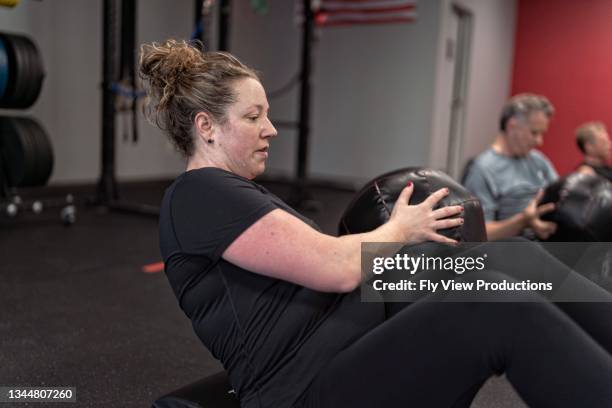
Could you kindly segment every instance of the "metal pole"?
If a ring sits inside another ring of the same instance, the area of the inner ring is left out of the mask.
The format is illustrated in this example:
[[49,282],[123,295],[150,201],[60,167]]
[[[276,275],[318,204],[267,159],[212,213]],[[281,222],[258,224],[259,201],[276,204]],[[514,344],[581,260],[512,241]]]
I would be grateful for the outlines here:
[[231,0],[220,0],[219,13],[218,41],[218,51],[229,51],[229,40],[230,28],[231,6]]
[[118,48],[117,39],[117,7],[116,0],[104,0],[103,5],[103,70],[102,93],[102,138],[101,161],[101,174],[97,188],[97,204],[107,205],[111,200],[117,199],[117,189],[115,175],[115,95],[111,88],[117,77],[117,57],[116,52]]
[[312,42],[314,37],[314,15],[311,5],[311,0],[303,0],[304,16],[302,42],[301,65],[300,97],[299,104],[298,135],[296,173],[292,194],[290,200],[291,204],[295,206],[302,206],[303,202],[308,199],[306,190],[307,180],[307,166],[310,131],[310,115],[311,93]]

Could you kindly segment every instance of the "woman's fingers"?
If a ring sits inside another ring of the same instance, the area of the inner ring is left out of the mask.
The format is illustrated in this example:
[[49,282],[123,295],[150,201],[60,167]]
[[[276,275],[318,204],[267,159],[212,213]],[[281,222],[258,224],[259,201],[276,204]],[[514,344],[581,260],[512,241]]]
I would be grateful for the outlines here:
[[433,208],[437,203],[449,193],[449,189],[447,188],[443,188],[436,191],[426,198],[422,203],[430,207],[428,208]]
[[401,192],[398,198],[397,202],[408,204],[410,200],[413,190],[413,184],[410,180],[407,185]]
[[449,188],[442,188],[436,191],[426,198],[422,203],[413,206],[409,205],[410,198],[414,190],[414,184],[409,183],[401,192],[396,202],[401,205],[396,207],[394,214],[402,214],[402,218],[398,218],[409,222],[405,226],[411,241],[417,242],[430,241],[456,245],[457,241],[437,233],[438,230],[453,228],[461,225],[465,222],[460,215],[464,210],[461,205],[448,206],[432,210],[442,199],[449,194]]
[[428,240],[430,241],[444,243],[454,245],[458,245],[458,241],[452,239],[447,237],[440,234],[435,233],[430,236]]
[[460,213],[463,211],[463,207],[459,205],[455,205],[457,206],[449,206],[437,209],[433,211],[433,215],[435,219],[440,219],[449,217]]
[[462,225],[464,222],[463,218],[451,218],[453,219],[448,219],[438,220],[433,223],[433,229],[437,231],[438,230],[456,227]]

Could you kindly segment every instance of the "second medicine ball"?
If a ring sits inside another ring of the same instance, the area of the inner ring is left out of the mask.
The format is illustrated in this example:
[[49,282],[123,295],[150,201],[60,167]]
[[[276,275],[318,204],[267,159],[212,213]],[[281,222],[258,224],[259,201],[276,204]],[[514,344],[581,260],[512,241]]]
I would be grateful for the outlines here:
[[449,190],[449,194],[437,203],[436,208],[461,204],[464,208],[464,224],[458,227],[437,231],[443,235],[461,242],[482,242],[487,241],[483,212],[479,200],[473,196],[462,186],[445,173],[440,171],[420,168],[405,168],[384,174],[368,182],[356,195],[345,211],[341,219],[339,227],[339,235],[359,233],[370,231],[380,226],[389,220],[392,210],[401,192],[407,185],[409,181],[413,182],[414,188],[410,203],[418,204],[434,192],[446,186]]
[[586,241],[593,242],[601,241],[605,242],[612,241],[612,183],[600,176],[577,173],[573,173],[546,187],[541,203],[555,202],[556,207],[553,212],[543,215],[543,219],[557,223],[557,232],[550,237],[548,241],[577,242],[582,242]]

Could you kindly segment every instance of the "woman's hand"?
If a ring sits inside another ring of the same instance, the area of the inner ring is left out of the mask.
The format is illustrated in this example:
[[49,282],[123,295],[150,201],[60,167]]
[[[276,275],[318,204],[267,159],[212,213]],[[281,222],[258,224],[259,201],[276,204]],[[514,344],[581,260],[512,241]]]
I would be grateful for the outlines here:
[[449,218],[462,212],[463,206],[449,206],[433,210],[437,203],[450,192],[447,188],[443,188],[433,193],[418,205],[408,205],[413,192],[414,186],[411,181],[407,187],[403,189],[393,209],[389,222],[395,226],[403,237],[402,241],[413,244],[428,241],[432,241],[453,244],[458,242],[437,233],[438,230],[455,227],[463,224],[463,217]]

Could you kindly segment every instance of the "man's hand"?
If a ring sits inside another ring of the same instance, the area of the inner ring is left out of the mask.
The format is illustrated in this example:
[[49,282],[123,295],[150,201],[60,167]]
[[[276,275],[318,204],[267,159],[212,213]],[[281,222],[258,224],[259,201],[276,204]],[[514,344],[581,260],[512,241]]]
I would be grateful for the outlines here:
[[536,196],[527,206],[523,211],[523,214],[525,218],[525,226],[532,229],[538,238],[545,240],[555,233],[557,226],[555,222],[545,221],[541,220],[541,216],[554,210],[556,205],[553,203],[548,203],[541,205],[538,205],[543,196],[543,190],[540,190]]

